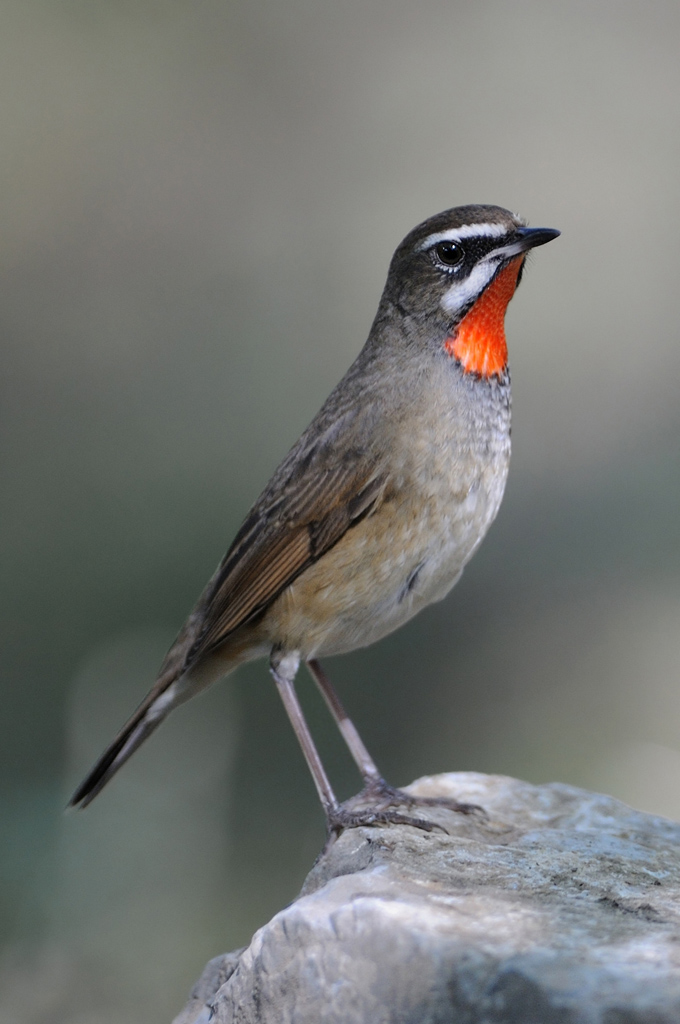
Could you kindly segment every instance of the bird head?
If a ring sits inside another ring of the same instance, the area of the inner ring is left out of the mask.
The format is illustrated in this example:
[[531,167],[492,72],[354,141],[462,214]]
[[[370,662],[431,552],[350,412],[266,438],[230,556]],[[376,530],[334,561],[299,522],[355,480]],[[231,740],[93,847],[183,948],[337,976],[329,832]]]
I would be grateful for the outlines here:
[[520,280],[527,251],[557,237],[561,233],[555,229],[527,227],[519,217],[500,207],[487,205],[471,205],[454,208],[432,217],[411,231],[395,252],[388,275],[385,298],[401,315],[415,320],[422,328],[426,326],[428,338],[439,343],[444,352],[459,362],[464,371],[484,377],[501,374],[507,362],[504,327],[505,310]]

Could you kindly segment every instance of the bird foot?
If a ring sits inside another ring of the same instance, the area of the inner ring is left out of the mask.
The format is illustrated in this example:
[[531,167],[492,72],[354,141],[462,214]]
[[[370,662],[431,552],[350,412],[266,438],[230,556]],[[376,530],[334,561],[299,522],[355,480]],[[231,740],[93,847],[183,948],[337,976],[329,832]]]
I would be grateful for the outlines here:
[[[327,822],[329,839],[336,838],[343,830],[364,826],[374,826],[378,827],[387,824],[409,825],[424,831],[430,832],[436,829],[446,833],[446,829],[437,823],[426,819],[409,815],[388,807],[369,806],[364,808],[353,809],[344,804],[329,812]],[[353,804],[358,797],[349,802]]]
[[485,813],[479,805],[461,803],[452,798],[438,797],[420,797],[391,786],[381,779],[369,780],[361,792],[332,811],[328,815],[328,830],[329,840],[335,838],[346,829],[364,826],[380,826],[386,824],[404,824],[429,832],[435,829],[448,834],[444,826],[427,818],[405,813],[399,808],[432,807],[442,807],[462,814]]
[[450,797],[427,797],[415,795],[390,785],[382,779],[377,779],[368,783],[360,795],[356,799],[357,801],[364,798],[382,801],[386,801],[386,806],[403,805],[410,807],[422,806],[427,807],[441,807],[467,815],[477,813],[485,814],[484,810],[480,805],[460,802]]

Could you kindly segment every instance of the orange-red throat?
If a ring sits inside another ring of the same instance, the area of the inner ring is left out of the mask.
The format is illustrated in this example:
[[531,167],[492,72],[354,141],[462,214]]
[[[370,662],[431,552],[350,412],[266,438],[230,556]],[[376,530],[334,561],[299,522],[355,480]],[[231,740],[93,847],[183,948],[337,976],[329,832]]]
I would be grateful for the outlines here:
[[525,257],[521,255],[511,261],[492,281],[444,344],[446,352],[460,362],[465,372],[475,374],[485,378],[502,374],[507,365],[507,348],[504,325],[506,309],[516,289],[518,275]]

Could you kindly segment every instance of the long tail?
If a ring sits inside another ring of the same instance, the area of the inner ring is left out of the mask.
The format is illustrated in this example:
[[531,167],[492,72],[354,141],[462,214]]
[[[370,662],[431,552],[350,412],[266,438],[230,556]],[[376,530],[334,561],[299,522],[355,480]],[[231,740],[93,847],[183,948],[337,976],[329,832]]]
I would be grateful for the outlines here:
[[98,760],[72,797],[68,806],[82,809],[88,805],[144,741],[158,726],[176,705],[185,701],[195,692],[209,684],[215,676],[206,678],[191,685],[185,674],[187,653],[194,642],[201,625],[205,595],[203,595],[167,653],[161,667],[155,684],[113,741]]
[[208,687],[242,663],[264,652],[246,636],[245,641],[225,646],[216,657],[203,659],[193,667],[187,667],[187,656],[201,626],[204,594],[164,659],[156,683],[77,789],[69,803],[69,807],[84,808],[91,802],[136,750],[161,723],[172,709]]
[[86,807],[98,794],[107,783],[151,733],[157,728],[177,702],[172,696],[173,684],[159,694],[156,687],[150,692],[113,741],[98,760],[72,797],[68,806],[82,808]]

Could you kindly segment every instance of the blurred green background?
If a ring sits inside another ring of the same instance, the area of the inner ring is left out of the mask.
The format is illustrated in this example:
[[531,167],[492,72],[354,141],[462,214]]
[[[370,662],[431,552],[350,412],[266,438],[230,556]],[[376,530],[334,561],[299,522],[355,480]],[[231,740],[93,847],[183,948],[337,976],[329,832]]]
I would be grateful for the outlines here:
[[[0,1019],[11,1024],[105,1024],[171,1020],[208,957],[248,942],[253,930],[294,897],[324,838],[317,798],[263,663],[251,666],[173,716],[85,813],[63,816],[67,796],[149,686],[166,648],[265,481],[366,339],[393,248],[418,221],[444,208],[466,202],[496,202],[564,235],[537,254],[507,317],[514,392],[514,455],[506,500],[489,537],[449,599],[375,647],[328,663],[328,669],[387,778],[402,785],[420,774],[469,769],[603,789],[641,808],[680,818],[680,315],[679,180],[680,5],[670,0],[577,2],[428,0],[90,1],[5,0],[0,15],[0,314],[2,346],[2,694],[0,814]],[[344,797],[359,783],[308,680],[299,687],[333,779]]]

